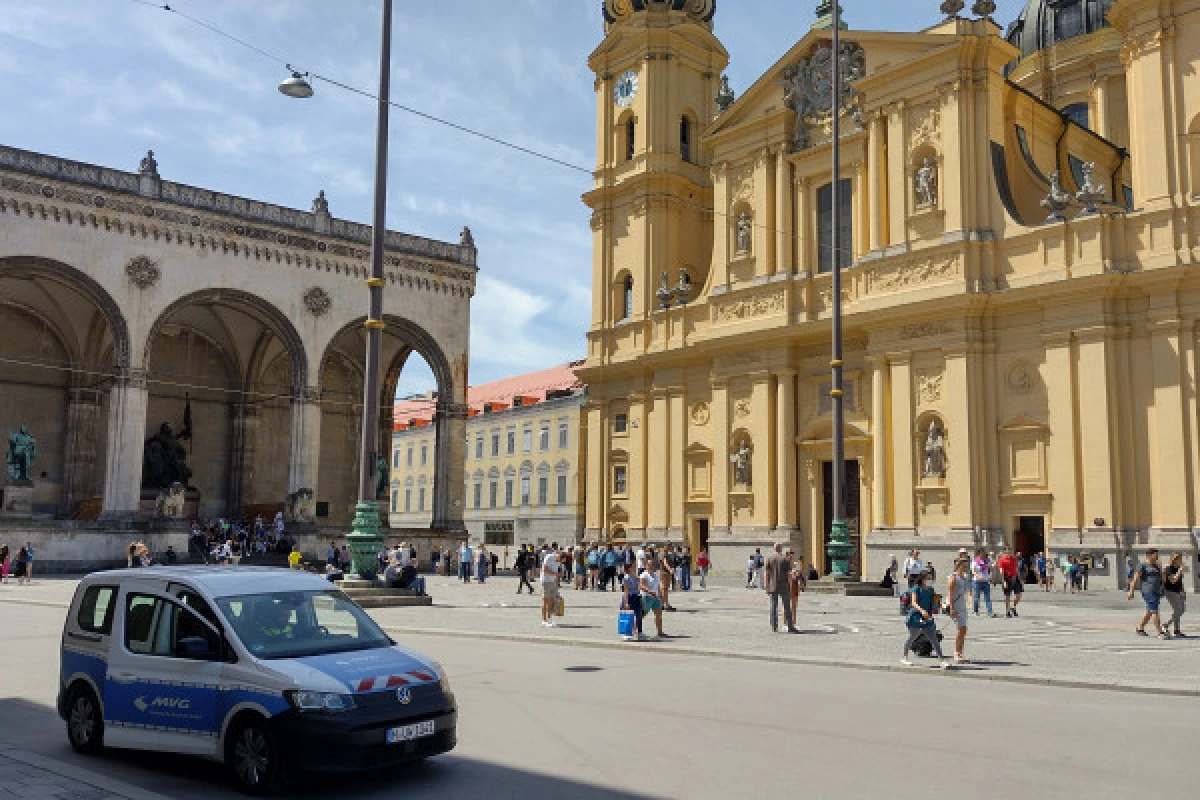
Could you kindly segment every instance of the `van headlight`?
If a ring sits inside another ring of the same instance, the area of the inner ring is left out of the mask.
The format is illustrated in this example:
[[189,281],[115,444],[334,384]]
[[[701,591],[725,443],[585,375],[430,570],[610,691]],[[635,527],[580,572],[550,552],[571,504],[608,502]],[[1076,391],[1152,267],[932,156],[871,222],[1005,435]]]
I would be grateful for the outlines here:
[[355,706],[352,696],[340,694],[298,690],[290,690],[285,692],[285,696],[294,709],[301,712],[329,712],[334,713],[352,710]]

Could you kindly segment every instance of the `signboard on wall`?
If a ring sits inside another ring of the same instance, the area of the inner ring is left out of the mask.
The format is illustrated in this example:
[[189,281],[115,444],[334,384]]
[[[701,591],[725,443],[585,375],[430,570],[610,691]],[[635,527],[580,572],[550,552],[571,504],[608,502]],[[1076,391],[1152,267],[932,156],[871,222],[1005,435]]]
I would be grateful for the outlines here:
[[484,543],[487,545],[510,545],[514,544],[514,525],[513,521],[497,521],[495,522],[486,522],[484,532]]

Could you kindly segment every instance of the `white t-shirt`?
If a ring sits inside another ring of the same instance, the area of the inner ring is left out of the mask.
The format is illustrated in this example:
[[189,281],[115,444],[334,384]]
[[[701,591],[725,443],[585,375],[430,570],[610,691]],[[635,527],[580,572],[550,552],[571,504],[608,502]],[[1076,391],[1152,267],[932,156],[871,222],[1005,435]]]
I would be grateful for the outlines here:
[[553,583],[558,581],[559,562],[554,552],[550,552],[544,558],[542,564],[542,572],[540,576],[541,581],[545,583]]
[[659,596],[659,578],[657,572],[651,571],[643,571],[640,576],[642,589],[643,593]]
[[753,571],[757,568],[757,563],[755,558],[753,555],[748,558],[747,567],[748,571]]
[[645,569],[647,555],[644,548],[640,548],[636,553],[636,559],[637,569],[639,573]]

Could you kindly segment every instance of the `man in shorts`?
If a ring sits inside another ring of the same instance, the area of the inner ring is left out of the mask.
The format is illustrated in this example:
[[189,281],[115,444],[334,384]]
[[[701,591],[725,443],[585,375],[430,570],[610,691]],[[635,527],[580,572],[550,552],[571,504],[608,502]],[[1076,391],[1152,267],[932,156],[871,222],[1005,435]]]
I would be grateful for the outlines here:
[[1023,593],[1023,585],[1021,579],[1018,560],[1012,553],[1011,548],[1006,547],[997,564],[1002,576],[1007,619],[1019,616],[1017,609]]
[[1136,589],[1140,588],[1145,607],[1145,611],[1136,630],[1137,635],[1149,636],[1145,629],[1147,624],[1152,621],[1160,639],[1170,638],[1161,624],[1159,608],[1164,591],[1162,569],[1159,563],[1159,554],[1157,549],[1147,550],[1145,561],[1134,571],[1128,592],[1128,599],[1132,600]]
[[540,578],[543,593],[541,613],[543,626],[550,627],[555,627],[552,617],[559,594],[559,562],[555,550],[546,550],[542,560]]

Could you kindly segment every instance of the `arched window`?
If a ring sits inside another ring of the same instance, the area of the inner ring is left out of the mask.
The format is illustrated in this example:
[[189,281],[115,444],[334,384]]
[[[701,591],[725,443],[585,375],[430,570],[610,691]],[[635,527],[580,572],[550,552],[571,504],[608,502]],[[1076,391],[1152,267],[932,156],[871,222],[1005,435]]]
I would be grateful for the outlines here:
[[626,276],[622,286],[622,296],[621,319],[628,319],[632,317],[633,313],[633,292],[634,284],[631,276]]
[[681,119],[680,128],[680,155],[683,161],[691,163],[692,159],[692,128],[691,121],[686,115]]
[[636,121],[631,117],[626,123],[626,137],[625,160],[630,162],[634,158],[636,143]]

